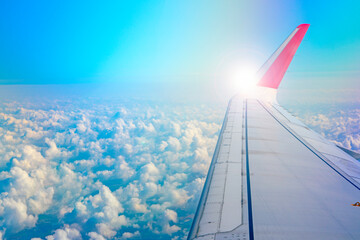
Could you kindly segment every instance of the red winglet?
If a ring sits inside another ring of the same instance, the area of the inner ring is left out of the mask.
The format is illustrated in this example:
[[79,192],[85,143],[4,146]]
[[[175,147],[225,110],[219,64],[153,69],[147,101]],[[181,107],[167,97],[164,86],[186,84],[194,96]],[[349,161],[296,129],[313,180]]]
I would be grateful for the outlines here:
[[289,65],[308,29],[311,24],[301,24],[296,28],[278,49],[269,59],[262,67],[259,72],[265,72],[261,77],[258,83],[258,87],[259,86],[277,89],[281,81],[287,70]]

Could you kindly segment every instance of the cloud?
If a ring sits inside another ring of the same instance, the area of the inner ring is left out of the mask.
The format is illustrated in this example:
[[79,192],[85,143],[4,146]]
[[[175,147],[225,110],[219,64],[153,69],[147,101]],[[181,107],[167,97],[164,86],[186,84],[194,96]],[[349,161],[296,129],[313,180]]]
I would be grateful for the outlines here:
[[115,166],[115,171],[116,173],[121,179],[126,180],[133,176],[135,172],[135,170],[131,168],[127,162],[125,160],[123,156],[119,156]]
[[176,232],[178,232],[181,228],[175,225],[169,226],[171,225],[167,223],[167,225],[166,223],[163,229],[163,232],[167,234],[171,235]]
[[138,231],[137,231],[133,233],[129,232],[125,232],[123,233],[121,238],[124,239],[133,239],[140,236],[140,232]]
[[[93,239],[109,239],[158,238],[185,237],[191,222],[190,216],[194,213],[215,145],[224,109],[213,106],[186,106],[167,103],[150,103],[145,101],[85,100],[71,101],[67,100],[2,103],[4,107],[0,107],[0,151],[4,153],[0,157],[0,187],[5,190],[0,194],[0,229],[3,233],[4,238],[11,239],[17,232],[26,235],[27,231],[37,232],[40,239],[81,239],[81,237]],[[46,234],[42,231],[44,215],[58,220],[51,223],[52,235]]]
[[173,137],[169,137],[168,140],[168,145],[172,151],[179,152],[181,149],[181,144],[179,140],[177,138]]
[[154,163],[151,162],[147,164],[140,169],[141,175],[140,177],[143,182],[155,182],[160,179],[160,175],[161,177],[159,169],[156,167]]
[[89,238],[90,236],[90,240],[106,240],[106,238],[105,238],[101,235],[95,232],[91,232],[89,233],[88,234]]
[[116,230],[120,229],[123,226],[127,225],[127,220],[125,216],[120,213],[124,213],[124,208],[117,198],[111,191],[108,187],[102,185],[99,190],[98,194],[90,196],[81,201],[76,204],[76,209],[80,218],[85,219],[85,222],[91,218],[95,218],[99,223],[96,224],[96,228],[99,234],[110,239],[116,235]]
[[135,212],[144,213],[148,211],[146,204],[142,204],[141,201],[141,199],[137,198],[133,198],[131,199],[132,205],[132,206]]
[[34,227],[36,223],[38,218],[36,215],[28,214],[27,207],[25,203],[20,200],[16,200],[12,198],[6,198],[0,202],[1,204],[0,213],[4,220],[4,222],[7,227],[10,231],[18,231],[24,228],[30,228]]
[[71,155],[71,153],[66,151],[67,150],[59,149],[54,141],[49,139],[50,138],[46,138],[45,141],[49,146],[49,148],[45,151],[45,155],[46,159],[51,160],[60,160],[62,161],[70,157]]
[[3,192],[0,196],[0,207],[2,210],[0,216],[3,218],[7,231],[16,232],[25,228],[30,228],[35,226],[39,214],[43,213],[51,206],[54,193],[54,188],[51,184],[55,184],[58,180],[54,171],[51,167],[48,162],[35,147],[29,145],[25,145],[19,159],[13,159],[13,166],[9,172],[9,179],[8,192]]
[[168,144],[166,141],[162,141],[159,146],[159,151],[161,151],[161,152],[165,150],[167,148]]
[[46,240],[81,240],[82,238],[80,231],[77,228],[69,226],[70,225],[65,225],[63,228],[59,229],[57,229],[53,235],[50,235],[46,237]]
[[100,235],[101,235],[107,238],[112,238],[116,235],[116,231],[115,231],[109,226],[103,223],[100,223],[96,224],[97,229]]
[[307,125],[323,135],[323,136],[337,144],[343,147],[357,151],[360,151],[360,110],[357,105],[351,106],[345,110],[339,111],[333,108],[322,110],[320,110],[320,113],[312,110],[308,110],[303,112],[300,112],[299,116]]
[[177,222],[177,213],[175,211],[168,209],[165,210],[165,215],[168,220],[170,220],[175,223]]

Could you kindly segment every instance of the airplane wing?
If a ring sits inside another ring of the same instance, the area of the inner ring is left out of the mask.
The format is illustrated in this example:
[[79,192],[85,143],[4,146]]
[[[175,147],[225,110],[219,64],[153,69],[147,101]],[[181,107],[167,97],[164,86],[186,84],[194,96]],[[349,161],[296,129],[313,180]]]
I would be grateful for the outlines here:
[[360,239],[360,207],[354,206],[360,199],[360,163],[353,157],[323,137],[307,127],[278,104],[276,100],[276,91],[293,57],[309,26],[307,23],[298,26],[259,71],[258,89],[261,94],[253,98],[237,94],[230,100],[216,147],[199,203],[188,238],[201,240],[210,239],[315,239]]

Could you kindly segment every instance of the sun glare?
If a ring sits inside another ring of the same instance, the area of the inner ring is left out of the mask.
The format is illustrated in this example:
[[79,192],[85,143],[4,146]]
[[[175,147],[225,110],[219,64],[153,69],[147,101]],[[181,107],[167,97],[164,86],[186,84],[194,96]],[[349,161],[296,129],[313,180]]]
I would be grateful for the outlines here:
[[257,70],[258,69],[253,66],[249,65],[243,65],[238,67],[233,71],[232,76],[232,84],[236,91],[244,95],[253,95],[256,88],[256,74]]

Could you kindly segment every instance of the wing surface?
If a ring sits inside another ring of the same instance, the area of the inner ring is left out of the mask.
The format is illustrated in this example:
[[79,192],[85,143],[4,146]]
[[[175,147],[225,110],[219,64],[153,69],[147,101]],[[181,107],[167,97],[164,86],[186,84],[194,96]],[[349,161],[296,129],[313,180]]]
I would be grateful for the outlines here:
[[[360,239],[360,208],[351,205],[360,201],[360,163],[353,157],[339,148],[334,144],[307,127],[276,102],[260,96],[252,98],[236,95],[230,100],[204,187],[188,238],[193,239],[338,239]],[[284,73],[282,64],[277,61],[279,57],[291,60],[309,25],[300,25],[274,54],[270,63],[264,65],[264,76],[270,76],[267,71],[282,73],[273,75],[275,78],[260,78],[259,87],[272,89],[275,93]],[[286,63],[286,70],[290,62],[282,61]]]

